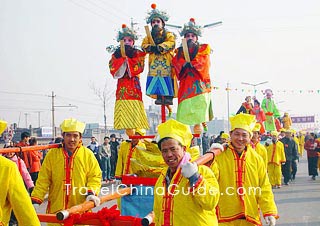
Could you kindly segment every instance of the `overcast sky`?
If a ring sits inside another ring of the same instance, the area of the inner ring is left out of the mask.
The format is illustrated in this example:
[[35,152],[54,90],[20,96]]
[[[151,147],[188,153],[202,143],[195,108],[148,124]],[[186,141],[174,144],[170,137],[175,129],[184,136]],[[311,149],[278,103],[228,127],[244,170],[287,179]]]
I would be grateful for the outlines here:
[[[142,37],[135,43],[140,46],[144,31],[145,19],[151,5],[154,1],[160,10],[166,10],[170,17],[168,24],[184,25],[192,16],[200,26],[222,20],[224,25],[205,30],[198,41],[211,44],[213,52],[211,56],[211,73],[212,85],[220,88],[212,91],[214,114],[219,118],[227,118],[227,97],[225,89],[228,82],[231,89],[229,105],[231,114],[237,111],[245,97],[253,94],[253,86],[243,85],[242,82],[254,84],[266,81],[269,83],[257,86],[257,97],[261,102],[263,95],[260,91],[270,87],[274,92],[274,96],[282,115],[285,111],[292,115],[317,115],[320,111],[319,99],[320,81],[320,0],[278,0],[258,1],[254,0],[230,1],[205,0],[191,1],[174,0],[168,1],[84,0],[0,0],[0,119],[6,120],[10,123],[17,122],[23,127],[26,123],[38,127],[40,117],[40,126],[51,126],[51,92],[56,93],[55,102],[56,109],[55,116],[57,126],[64,118],[73,117],[86,122],[103,122],[103,112],[102,103],[89,86],[103,89],[106,83],[110,98],[107,113],[108,124],[113,124],[114,94],[117,82],[109,75],[108,66],[110,54],[105,51],[106,46],[117,44],[115,39],[116,33],[123,23],[130,24],[132,17]],[[141,77],[142,88],[145,94],[146,70]],[[148,97],[144,97],[145,108],[154,102]],[[180,43],[179,35],[176,43]],[[65,107],[70,105],[78,107]]]

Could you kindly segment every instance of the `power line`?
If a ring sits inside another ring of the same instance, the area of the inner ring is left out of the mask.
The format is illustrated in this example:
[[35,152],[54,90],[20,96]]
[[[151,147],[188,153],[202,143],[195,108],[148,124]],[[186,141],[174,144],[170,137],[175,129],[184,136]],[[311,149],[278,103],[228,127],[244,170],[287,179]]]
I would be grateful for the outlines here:
[[[118,21],[123,21],[124,18],[125,20],[128,18],[124,17],[120,18],[118,14],[117,14],[112,11],[108,10],[103,7],[102,7],[98,4],[94,2],[91,0],[84,0],[91,4],[103,11],[107,13],[108,14],[112,14],[120,20]],[[116,12],[118,11],[116,10],[115,10]]]
[[42,94],[28,93],[23,93],[15,92],[1,91],[0,92],[1,93],[11,94],[20,95],[24,95],[39,96],[46,96],[48,95]]
[[75,5],[77,5],[77,6],[86,10],[97,16],[98,16],[109,22],[112,21],[110,22],[114,22],[113,20],[102,15],[98,13],[97,13],[89,8],[82,5],[73,1],[74,0],[68,0]]

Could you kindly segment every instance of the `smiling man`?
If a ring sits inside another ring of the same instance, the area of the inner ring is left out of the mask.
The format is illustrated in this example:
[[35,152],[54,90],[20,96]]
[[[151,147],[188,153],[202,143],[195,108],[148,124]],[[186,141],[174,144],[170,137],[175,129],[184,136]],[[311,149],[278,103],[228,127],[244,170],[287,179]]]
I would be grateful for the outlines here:
[[[79,204],[87,200],[93,201],[96,206],[100,205],[100,199],[95,195],[98,195],[101,185],[101,171],[98,163],[92,151],[82,145],[82,135],[84,131],[85,124],[75,119],[71,118],[69,119],[65,119],[60,126],[62,131],[63,141],[63,147],[51,149],[46,156],[39,173],[39,176],[31,196],[35,209],[42,203],[47,192],[49,193],[48,200],[47,213],[55,213],[63,209],[66,209]],[[55,224],[47,224],[50,225],[57,225]]]
[[187,149],[190,147],[192,136],[189,126],[183,124],[173,119],[169,119],[168,121],[159,125],[158,128],[159,137],[158,146],[161,151],[164,160],[168,167],[164,168],[156,183],[154,190],[154,202],[155,226],[166,225],[185,225],[210,226],[218,225],[215,209],[219,198],[219,187],[216,179],[212,171],[206,166],[199,166],[195,163],[190,162],[191,157]]
[[230,118],[231,127],[230,138],[230,143],[225,151],[215,157],[212,168],[216,175],[220,188],[221,194],[217,208],[217,214],[219,225],[237,225],[241,226],[258,225],[262,225],[259,210],[260,209],[268,225],[275,225],[278,215],[270,183],[267,174],[265,164],[263,160],[250,144],[250,140],[252,136],[252,131],[256,122],[254,115],[246,114],[239,114]]

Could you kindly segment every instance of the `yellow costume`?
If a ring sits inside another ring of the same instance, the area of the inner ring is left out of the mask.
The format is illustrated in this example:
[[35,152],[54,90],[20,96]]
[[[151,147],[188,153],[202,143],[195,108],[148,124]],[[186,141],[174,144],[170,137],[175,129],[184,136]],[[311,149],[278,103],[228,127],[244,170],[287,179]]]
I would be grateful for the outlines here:
[[47,213],[55,213],[59,211],[81,203],[86,200],[86,189],[89,193],[98,194],[101,186],[101,171],[98,163],[92,151],[80,144],[73,154],[69,158],[67,151],[63,148],[59,148],[51,149],[46,156],[40,171],[36,185],[32,193],[32,200],[38,203],[42,203],[47,192],[49,192],[48,200]]
[[281,163],[286,162],[286,160],[283,143],[277,140],[276,144],[273,144],[273,143],[266,147],[268,156],[268,174],[270,182],[272,186],[280,186],[281,184]]
[[290,129],[291,125],[292,125],[292,121],[290,115],[289,117],[288,113],[284,113],[284,115],[281,121],[282,121],[283,127],[283,128],[287,130]]
[[299,155],[301,156],[301,153],[300,155],[301,151],[301,148],[299,144],[299,139],[295,136],[294,135],[293,139],[295,142],[297,146],[297,150]]
[[1,189],[0,196],[0,225],[8,225],[11,213],[12,209],[13,210],[18,221],[19,225],[26,226],[41,226],[37,216],[26,189],[23,182],[22,178],[17,167],[15,163],[1,156],[0,157],[0,179],[1,183],[0,185]]
[[266,169],[267,169],[268,162],[267,151],[264,145],[263,145],[259,142],[255,144],[255,149],[257,153],[261,156],[264,162]]
[[140,150],[146,150],[146,147],[142,141],[139,141],[137,145],[134,147],[132,147],[132,144],[133,143],[125,141],[127,142],[122,142],[119,149],[118,154],[117,166],[116,167],[115,175],[117,178],[121,178],[122,176],[123,175],[128,174],[132,174],[134,173],[132,169],[130,159],[132,158],[136,159],[136,152]]
[[305,140],[305,136],[304,135],[300,133],[300,136],[298,137],[299,143],[299,154],[302,158],[303,155],[304,149]]
[[154,191],[154,200],[155,226],[170,225],[174,225],[181,226],[185,225],[210,226],[218,225],[214,207],[216,206],[220,195],[216,178],[210,169],[205,166],[199,166],[198,172],[204,178],[197,187],[193,189],[194,195],[191,191],[189,195],[186,194],[189,190],[189,180],[181,175],[181,168],[176,171],[170,183],[169,187],[166,186],[165,179],[168,168],[165,168],[158,179]]
[[248,224],[245,225],[253,225],[251,224],[261,225],[259,209],[260,208],[264,216],[272,215],[277,217],[277,208],[275,204],[274,199],[269,180],[267,176],[265,165],[261,157],[254,151],[249,144],[240,156],[236,153],[231,144],[227,149],[227,150],[216,156],[213,164],[211,167],[218,179],[221,194],[217,208],[217,213],[219,224],[225,222],[230,222],[239,219],[245,218]]

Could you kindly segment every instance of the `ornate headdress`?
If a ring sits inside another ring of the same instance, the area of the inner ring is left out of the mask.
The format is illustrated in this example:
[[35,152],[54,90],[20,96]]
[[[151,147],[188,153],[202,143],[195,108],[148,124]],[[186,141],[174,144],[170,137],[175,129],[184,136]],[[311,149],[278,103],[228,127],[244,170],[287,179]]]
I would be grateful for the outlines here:
[[136,33],[132,28],[132,30],[127,27],[126,24],[122,24],[122,28],[123,29],[119,30],[117,37],[117,40],[118,42],[124,38],[125,37],[130,37],[134,40],[137,40],[138,38],[137,34]]
[[154,18],[160,18],[164,23],[168,21],[169,17],[169,16],[165,11],[161,11],[156,8],[156,4],[153,3],[151,6],[152,9],[149,13],[148,11],[148,15],[146,19],[147,24],[151,23]]
[[195,23],[195,19],[194,18],[190,18],[189,22],[185,24],[184,25],[184,26],[181,32],[180,33],[180,34],[182,37],[186,35],[185,34],[189,33],[193,33],[198,36],[201,36],[202,34],[202,27],[200,25],[196,25]]

